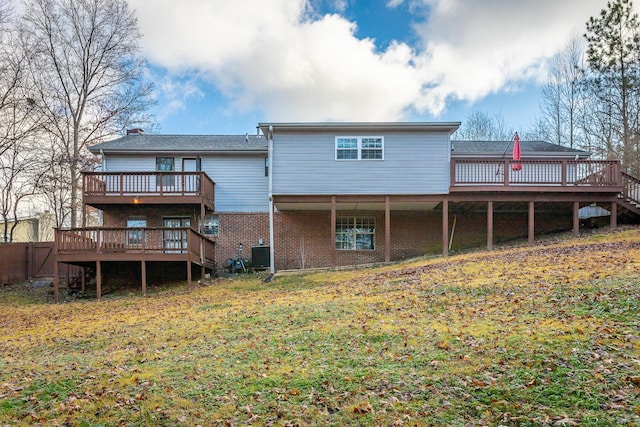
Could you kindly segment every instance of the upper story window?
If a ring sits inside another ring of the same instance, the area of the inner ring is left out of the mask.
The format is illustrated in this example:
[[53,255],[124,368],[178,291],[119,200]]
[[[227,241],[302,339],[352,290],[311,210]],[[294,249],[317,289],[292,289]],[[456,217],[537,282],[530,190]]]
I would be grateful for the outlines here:
[[336,160],[384,160],[384,141],[383,137],[336,137]]
[[165,171],[174,171],[175,167],[175,159],[171,157],[156,157],[156,171],[162,172]]

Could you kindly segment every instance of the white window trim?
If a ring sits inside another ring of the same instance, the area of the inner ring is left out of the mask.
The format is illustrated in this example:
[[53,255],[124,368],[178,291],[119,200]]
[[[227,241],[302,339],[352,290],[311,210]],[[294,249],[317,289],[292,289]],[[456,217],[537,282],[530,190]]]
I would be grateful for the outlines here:
[[[205,214],[204,225],[202,228],[202,234],[209,237],[219,237],[220,233],[220,219],[218,214]],[[206,233],[205,231],[208,225],[212,229],[212,233]]]
[[[338,161],[384,161],[384,145],[384,136],[365,135],[363,136],[335,136],[335,160]],[[362,159],[362,140],[367,138],[377,139],[381,139],[382,144],[381,149],[382,157],[379,159]],[[357,159],[338,159],[338,139],[357,139]]]
[[[377,222],[375,217],[371,216],[361,216],[357,215],[355,216],[341,216],[337,218],[337,221],[341,219],[347,219],[355,225],[358,219],[363,219],[372,220],[373,224],[373,232],[359,233],[353,231],[351,234],[353,238],[354,248],[336,248],[336,243],[334,240],[334,249],[338,251],[362,251],[371,252],[375,251],[376,245],[376,230]],[[373,248],[367,249],[357,249],[357,234],[368,235],[373,235]],[[337,228],[337,224],[338,223],[334,224],[334,228]],[[336,235],[339,234],[336,229]]]

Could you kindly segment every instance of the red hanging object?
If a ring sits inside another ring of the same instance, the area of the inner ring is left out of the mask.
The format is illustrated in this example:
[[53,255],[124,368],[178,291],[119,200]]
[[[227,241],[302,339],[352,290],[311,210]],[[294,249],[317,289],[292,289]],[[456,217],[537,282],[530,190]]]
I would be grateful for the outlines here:
[[520,171],[522,168],[522,164],[519,162],[521,158],[520,139],[518,133],[516,132],[514,136],[513,151],[513,159],[512,168],[511,166],[512,171]]

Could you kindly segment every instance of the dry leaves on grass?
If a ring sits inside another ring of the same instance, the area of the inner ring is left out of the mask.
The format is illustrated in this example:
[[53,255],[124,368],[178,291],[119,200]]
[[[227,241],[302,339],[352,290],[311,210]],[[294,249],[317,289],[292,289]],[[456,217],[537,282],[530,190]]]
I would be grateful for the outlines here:
[[639,308],[640,234],[633,229],[625,233],[420,261],[374,269],[282,277],[267,285],[251,277],[178,292],[172,290],[145,298],[130,297],[60,304],[0,304],[1,363],[0,378],[0,424],[219,425],[312,425],[316,424],[371,425],[545,425],[636,424],[640,422],[640,373]]

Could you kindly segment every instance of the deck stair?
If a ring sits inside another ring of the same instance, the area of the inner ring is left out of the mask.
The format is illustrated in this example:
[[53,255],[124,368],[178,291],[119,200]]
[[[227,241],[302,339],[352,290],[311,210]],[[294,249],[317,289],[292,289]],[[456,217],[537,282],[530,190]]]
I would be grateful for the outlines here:
[[86,267],[81,269],[80,274],[73,277],[69,279],[68,286],[69,290],[77,291],[82,289],[83,277],[84,274],[84,284],[89,283],[95,276],[95,269],[91,267]]
[[627,173],[622,172],[623,190],[618,196],[618,205],[622,208],[619,213],[620,216],[626,216],[632,219],[636,222],[640,220],[640,179],[637,178]]

